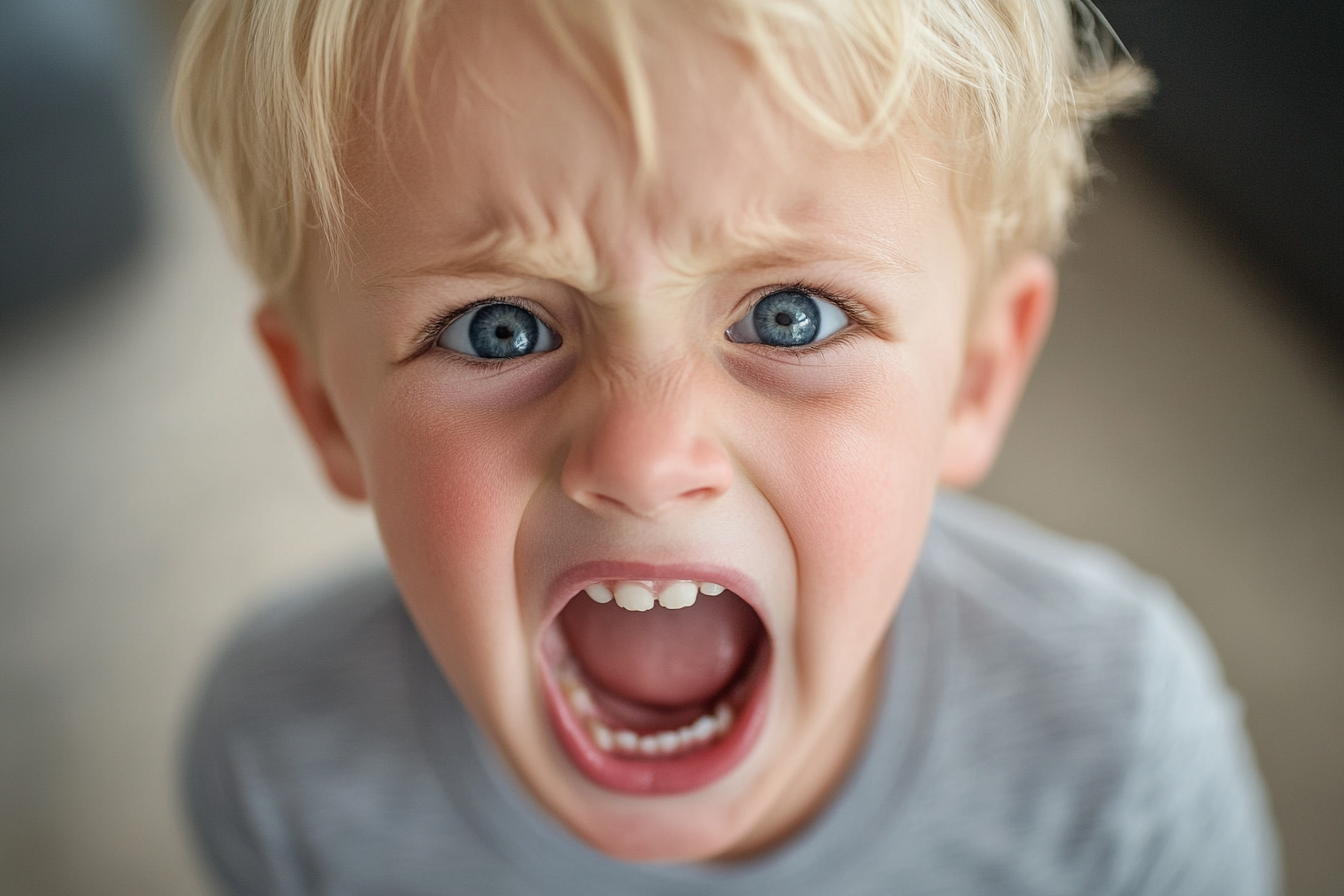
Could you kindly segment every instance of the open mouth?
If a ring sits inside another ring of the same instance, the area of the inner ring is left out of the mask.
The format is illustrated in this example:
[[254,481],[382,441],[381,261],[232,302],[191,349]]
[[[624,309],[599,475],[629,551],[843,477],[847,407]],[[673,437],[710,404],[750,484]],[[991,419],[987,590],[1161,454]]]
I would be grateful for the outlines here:
[[713,581],[678,579],[646,580],[590,580],[575,592],[546,629],[542,642],[548,711],[562,746],[580,771],[597,784],[616,791],[644,795],[682,793],[708,785],[734,768],[751,748],[763,724],[771,653],[769,635],[753,607],[731,590]]

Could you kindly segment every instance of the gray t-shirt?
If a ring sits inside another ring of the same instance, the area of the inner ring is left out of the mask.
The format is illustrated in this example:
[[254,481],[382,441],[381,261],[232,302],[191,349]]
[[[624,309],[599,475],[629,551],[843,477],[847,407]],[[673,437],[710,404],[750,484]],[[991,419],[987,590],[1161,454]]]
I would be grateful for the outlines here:
[[517,894],[886,894],[1264,896],[1277,890],[1276,844],[1237,706],[1202,635],[1165,587],[1106,551],[1068,541],[963,496],[943,495],[887,644],[884,692],[867,744],[837,795],[803,831],[764,857],[732,864],[636,864],[613,860],[585,846],[538,808],[502,765],[428,655],[384,570],[371,571],[284,601],[259,614],[235,637],[207,682],[186,747],[185,786],[189,810],[210,865],[227,893],[398,896]]

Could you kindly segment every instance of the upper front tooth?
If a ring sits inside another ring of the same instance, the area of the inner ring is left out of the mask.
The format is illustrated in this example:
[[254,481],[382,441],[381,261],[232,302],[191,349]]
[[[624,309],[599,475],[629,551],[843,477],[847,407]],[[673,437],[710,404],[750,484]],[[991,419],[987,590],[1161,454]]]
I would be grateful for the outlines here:
[[666,586],[658,596],[658,601],[665,609],[678,609],[691,606],[695,603],[698,591],[697,583],[686,581],[674,583]]
[[616,587],[614,595],[615,602],[624,609],[634,611],[645,611],[650,609],[654,606],[655,600],[654,594],[649,589],[642,585],[634,582],[622,582]]
[[613,593],[607,586],[601,583],[595,583],[588,586],[583,590],[596,602],[604,604],[610,602],[613,598]]
[[708,596],[712,596],[720,594],[725,590],[724,586],[710,582],[701,582],[699,586],[698,590]]

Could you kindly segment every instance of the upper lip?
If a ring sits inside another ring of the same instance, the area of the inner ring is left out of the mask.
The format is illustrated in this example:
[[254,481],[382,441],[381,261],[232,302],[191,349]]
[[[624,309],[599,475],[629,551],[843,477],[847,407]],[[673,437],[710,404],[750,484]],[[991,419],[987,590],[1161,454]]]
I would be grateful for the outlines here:
[[750,605],[769,632],[769,619],[759,587],[752,577],[738,569],[726,565],[698,562],[668,562],[658,563],[616,560],[593,560],[579,563],[562,571],[550,584],[539,631],[545,632],[555,617],[580,590],[592,583],[624,580],[645,581],[649,580],[711,582],[722,585]]

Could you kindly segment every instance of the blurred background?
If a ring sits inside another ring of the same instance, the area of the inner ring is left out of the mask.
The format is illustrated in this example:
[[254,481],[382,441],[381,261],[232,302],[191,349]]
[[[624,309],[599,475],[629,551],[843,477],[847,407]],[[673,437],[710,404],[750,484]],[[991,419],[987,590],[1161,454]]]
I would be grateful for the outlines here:
[[[300,577],[377,552],[368,515],[328,497],[247,333],[252,287],[229,255],[210,210],[173,149],[163,97],[171,40],[185,4],[171,0],[0,0],[0,894],[204,894],[175,801],[173,752],[186,705],[217,642],[257,599]],[[1097,0],[1131,51],[1155,70],[1162,88],[1148,113],[1112,129],[1099,148],[1105,168],[1064,264],[1057,324],[996,471],[980,492],[1063,532],[1109,544],[1173,584],[1209,632],[1240,695],[1279,826],[1290,894],[1344,894],[1344,189],[1339,5],[1254,0]]]

